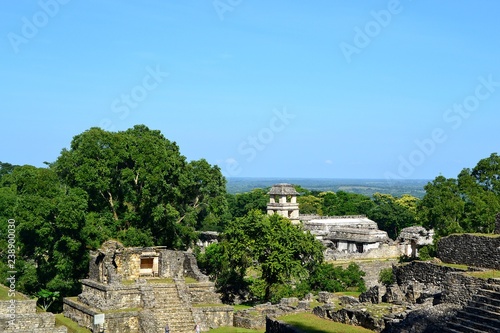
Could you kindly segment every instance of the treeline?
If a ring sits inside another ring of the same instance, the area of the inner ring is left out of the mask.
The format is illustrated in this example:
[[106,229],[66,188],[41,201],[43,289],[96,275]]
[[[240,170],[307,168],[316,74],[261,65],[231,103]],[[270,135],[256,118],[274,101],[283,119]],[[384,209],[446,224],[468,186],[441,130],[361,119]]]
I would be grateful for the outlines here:
[[[439,238],[456,232],[485,233],[490,233],[494,230],[496,214],[500,212],[500,156],[494,153],[488,157],[479,161],[473,169],[464,168],[456,178],[446,178],[442,176],[438,176],[424,187],[426,193],[422,199],[406,194],[398,197],[388,194],[376,193],[372,196],[341,191],[335,192],[328,192],[310,191],[299,186],[295,186],[296,190],[301,194],[298,199],[301,214],[315,214],[325,216],[364,215],[377,222],[380,229],[388,232],[389,237],[395,239],[403,228],[416,225],[421,225],[429,229],[433,228]],[[268,189],[255,189],[249,192],[227,196],[231,216],[242,217],[253,209],[257,209],[265,213],[268,197]]]
[[[311,214],[325,216],[365,215],[378,223],[379,228],[388,232],[389,237],[395,239],[402,228],[418,224],[417,207],[419,203],[419,199],[410,195],[403,195],[400,197],[395,197],[389,194],[385,194],[377,193],[370,197],[362,194],[352,193],[341,191],[335,192],[328,192],[310,191],[299,186],[295,186],[296,190],[301,194],[297,199],[298,200],[301,214]],[[270,189],[255,189],[250,192],[232,195],[228,195],[229,211],[232,217],[243,217],[253,209],[257,209],[265,213],[269,197],[267,193]]]
[[[284,295],[297,294],[320,289],[336,291],[348,288],[362,289],[362,273],[354,266],[345,271],[322,263],[320,244],[309,234],[277,216],[270,217],[264,214],[268,200],[267,189],[257,189],[246,193],[234,195],[226,193],[226,181],[218,167],[211,165],[205,160],[187,161],[176,144],[165,138],[160,132],[139,125],[125,131],[113,132],[92,128],[74,137],[68,149],[63,149],[57,160],[43,168],[0,163],[0,279],[5,282],[9,271],[16,270],[16,290],[32,295],[42,290],[59,291],[61,296],[76,295],[80,292],[79,280],[87,275],[89,250],[96,249],[107,239],[117,239],[127,246],[164,245],[171,249],[192,249],[201,230],[215,230],[221,232],[221,242],[199,257],[201,266],[213,277],[228,299],[236,297],[239,292],[250,293],[254,299],[269,300]],[[480,162],[473,170],[464,169],[455,180],[440,176],[426,186],[426,195],[420,200],[409,195],[398,197],[378,193],[372,196],[343,192],[316,192],[298,187],[301,214],[337,215],[366,214],[394,239],[402,228],[416,224],[435,229],[439,237],[454,232],[491,232],[500,206],[500,158],[494,154]],[[8,219],[15,219],[15,267],[8,267]]]
[[[108,132],[95,127],[74,137],[69,149],[64,149],[57,160],[46,168],[38,168],[31,166],[14,166],[3,162],[0,172],[0,279],[6,281],[7,271],[17,270],[16,290],[32,295],[43,289],[59,291],[62,296],[79,294],[80,286],[78,280],[86,276],[88,269],[88,251],[97,248],[108,239],[118,239],[127,246],[165,245],[172,249],[188,249],[197,237],[197,230],[221,228],[229,220],[224,178],[217,166],[213,166],[203,160],[189,162],[182,156],[176,143],[168,140],[158,131],[151,130],[144,126],[137,126],[122,132]],[[10,218],[16,220],[15,257],[15,270],[7,266],[7,222]]]

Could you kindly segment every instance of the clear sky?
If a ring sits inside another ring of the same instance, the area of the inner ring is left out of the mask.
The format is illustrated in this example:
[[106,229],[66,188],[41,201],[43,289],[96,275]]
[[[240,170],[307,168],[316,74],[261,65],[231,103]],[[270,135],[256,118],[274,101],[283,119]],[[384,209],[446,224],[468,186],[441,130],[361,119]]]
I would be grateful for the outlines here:
[[116,131],[140,124],[159,130],[169,139],[176,142],[188,160],[204,158],[220,166],[226,176],[262,177],[353,178],[433,178],[440,175],[454,178],[463,167],[474,167],[479,160],[499,151],[500,105],[500,2],[493,0],[471,1],[386,1],[180,0],[116,1],[41,0],[37,1],[5,1],[0,12],[0,72],[2,83],[0,93],[1,130],[0,162],[40,166],[56,160],[62,149],[69,146],[72,137],[94,126]]

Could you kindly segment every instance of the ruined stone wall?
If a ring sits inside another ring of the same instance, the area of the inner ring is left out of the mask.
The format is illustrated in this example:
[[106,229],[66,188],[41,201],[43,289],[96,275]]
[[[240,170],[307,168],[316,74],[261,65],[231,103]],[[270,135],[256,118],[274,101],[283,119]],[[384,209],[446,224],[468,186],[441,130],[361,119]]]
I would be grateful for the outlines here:
[[339,252],[335,250],[327,249],[324,253],[324,257],[326,261],[343,260],[369,259],[378,259],[395,258],[400,256],[400,251],[397,245],[381,244],[379,248],[375,249],[371,249],[366,252],[360,253],[355,253]]
[[140,289],[135,285],[130,285],[130,286],[119,284],[107,285],[88,280],[82,280],[82,292],[79,296],[79,301],[85,304],[91,305],[99,309],[104,310],[118,309],[140,307],[141,305],[141,296]]
[[437,257],[444,262],[449,263],[463,264],[476,267],[500,269],[500,236],[494,237],[483,236],[468,234],[463,234],[459,235],[452,235],[439,239],[437,246]]
[[205,275],[199,270],[196,259],[192,253],[183,252],[185,257],[183,268],[184,268],[184,276],[190,277],[196,279],[197,281],[204,282],[208,282],[209,280],[208,276]]
[[135,333],[142,333],[139,327],[139,313],[135,311],[131,312],[106,314],[106,319],[105,332]]
[[193,305],[200,304],[221,304],[222,302],[220,298],[220,295],[216,293],[215,288],[215,284],[211,282],[204,282],[200,283],[187,284],[190,300]]
[[447,274],[454,272],[461,272],[461,270],[449,267],[432,264],[427,262],[414,261],[407,264],[397,266],[393,266],[393,271],[395,275],[397,285],[410,285],[416,282],[425,284],[427,285],[442,286],[446,280]]
[[354,309],[346,308],[336,309],[330,305],[325,305],[323,306],[315,307],[312,312],[318,317],[349,325],[361,326],[368,329],[376,332],[380,332],[385,326],[384,320],[381,318],[376,318],[366,311],[358,309]]
[[[12,308],[10,308],[12,302],[8,301],[0,301],[0,332],[32,332],[34,328],[41,333],[63,333],[67,332],[66,327],[55,328],[55,319],[54,314],[47,312],[36,313],[36,300],[19,300],[15,302],[15,311],[11,312]],[[10,320],[14,325],[9,324]]]
[[202,331],[206,331],[220,327],[225,326],[233,326],[233,315],[234,311],[233,307],[227,306],[221,306],[219,307],[196,307],[192,308],[193,319],[196,323],[200,323]]
[[91,329],[93,324],[93,316],[99,312],[94,311],[87,306],[77,302],[70,298],[63,298],[63,312],[64,316],[72,320],[77,323],[81,326],[86,328]]
[[266,317],[266,333],[304,333],[301,330],[289,324],[280,321],[271,317]]
[[455,304],[466,305],[467,303],[478,290],[485,282],[484,280],[476,277],[469,276],[463,273],[449,273],[447,276],[443,286],[443,291],[441,299],[442,302]]
[[[15,305],[15,313],[35,313],[36,311],[36,300],[19,300],[14,303]],[[11,303],[8,299],[7,301],[0,301],[0,314],[7,314],[11,313],[11,307],[10,309]]]
[[[139,326],[139,311],[126,311],[128,312],[105,313],[105,331],[108,332],[141,333]],[[64,316],[76,322],[81,326],[85,327],[92,331],[93,327],[94,315],[100,313],[93,310],[89,307],[83,304],[76,302],[69,298],[64,298],[63,310]]]
[[179,278],[183,277],[184,267],[184,263],[185,257],[184,252],[168,250],[165,249],[160,251],[160,266],[159,268],[161,277],[174,278]]
[[133,248],[127,248],[122,254],[116,256],[115,260],[117,267],[117,274],[119,274],[125,279],[138,279],[140,276],[140,265],[142,248],[141,250]]

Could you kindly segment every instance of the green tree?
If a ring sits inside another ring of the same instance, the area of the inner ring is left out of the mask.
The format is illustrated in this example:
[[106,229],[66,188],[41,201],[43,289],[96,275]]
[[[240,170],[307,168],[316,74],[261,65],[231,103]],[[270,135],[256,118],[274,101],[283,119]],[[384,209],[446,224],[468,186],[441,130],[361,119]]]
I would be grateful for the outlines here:
[[500,157],[494,152],[488,157],[480,160],[472,170],[467,168],[463,169],[456,179],[439,176],[425,186],[426,194],[418,206],[419,218],[424,226],[435,229],[437,237],[445,236],[455,232],[477,232],[488,233],[494,231],[495,216],[500,210]]
[[416,206],[419,199],[409,195],[404,195],[398,199],[389,194],[374,193],[373,198],[374,207],[368,212],[367,216],[371,219],[377,222],[379,228],[387,232],[390,238],[395,239],[403,228],[415,225],[417,224]]
[[334,292],[345,291],[354,288],[358,291],[363,292],[367,289],[366,288],[363,278],[365,274],[356,263],[350,263],[348,267],[345,269],[340,266],[334,266],[331,264],[323,263],[320,265],[316,266],[312,272],[308,281],[310,285],[311,290],[316,291],[323,291]]
[[437,237],[445,236],[451,233],[464,231],[460,223],[463,217],[465,204],[462,199],[460,190],[456,179],[448,179],[443,176],[438,176],[430,183],[425,186],[426,193],[419,205],[419,214],[424,227],[435,230]]
[[[269,300],[273,298],[273,292],[277,292],[283,284],[298,283],[302,280],[307,278],[311,270],[322,261],[322,245],[311,234],[306,232],[298,226],[292,225],[289,220],[277,215],[268,216],[257,210],[253,210],[245,216],[230,223],[221,237],[220,243],[210,247],[200,261],[211,275],[217,278],[217,284],[222,291],[229,292],[225,284],[231,279],[236,282],[231,284],[235,289],[231,291],[231,295],[243,294],[243,289],[248,290],[249,284],[245,278],[249,268],[260,272],[260,278],[252,281],[262,284],[264,300]],[[232,299],[228,295],[227,299]]]
[[[72,188],[81,188],[88,196],[89,212],[97,214],[92,216],[93,224],[87,227],[86,231],[89,235],[97,233],[95,221],[100,220],[104,234],[121,235],[124,241],[136,244],[159,244],[178,249],[185,249],[191,245],[197,236],[195,230],[217,228],[217,224],[227,219],[227,204],[225,194],[225,181],[218,167],[209,165],[205,160],[193,161],[188,163],[176,144],[166,139],[159,131],[151,130],[142,124],[122,132],[108,132],[98,128],[93,128],[74,137],[69,149],[64,149],[53,167],[63,182]],[[130,234],[135,231],[141,231],[141,236],[132,240]]]
[[87,205],[87,197],[83,191],[76,189],[70,189],[61,184],[54,171],[46,168],[37,168],[30,166],[16,167],[11,173],[3,176],[0,181],[0,195],[9,200],[12,206],[3,211],[9,211],[10,218],[15,217],[16,223],[16,270],[20,273],[18,283],[19,290],[32,295],[42,288],[54,291],[61,291],[64,295],[75,294],[80,290],[78,279],[82,278],[87,270],[88,257],[81,231],[85,223],[85,216]]
[[298,197],[297,200],[300,206],[300,213],[303,214],[310,214],[323,215],[322,209],[323,203],[323,198],[312,195],[304,195]]
[[323,205],[322,210],[324,215],[334,216],[353,215],[366,215],[374,205],[370,197],[360,194],[356,193],[352,193],[341,191],[335,192],[327,192],[322,194],[323,200]]
[[268,189],[262,189],[258,188],[251,191],[243,193],[234,194],[228,194],[227,196],[229,205],[229,209],[230,213],[233,218],[238,218],[243,217],[253,210],[258,210],[265,214],[267,208],[267,204],[269,201]]

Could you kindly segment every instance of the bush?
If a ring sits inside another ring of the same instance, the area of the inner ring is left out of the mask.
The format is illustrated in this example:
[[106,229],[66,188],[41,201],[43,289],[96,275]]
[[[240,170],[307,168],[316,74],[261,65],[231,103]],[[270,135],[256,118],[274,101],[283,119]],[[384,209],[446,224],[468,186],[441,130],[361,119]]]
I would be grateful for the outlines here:
[[378,281],[383,284],[383,285],[388,286],[394,283],[395,281],[394,277],[393,270],[392,268],[385,268],[380,271]]
[[362,292],[366,291],[366,286],[363,277],[365,273],[361,271],[358,265],[352,262],[345,270],[341,267],[323,263],[316,268],[312,273],[309,279],[309,283],[313,291],[323,291],[334,292],[345,291],[352,288],[356,288],[358,291]]
[[419,251],[419,259],[424,261],[429,260],[436,256],[436,247],[433,243],[433,245],[427,245],[422,247]]

